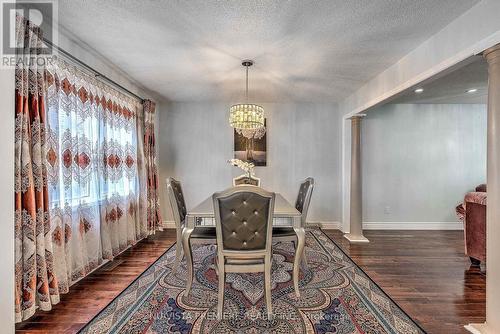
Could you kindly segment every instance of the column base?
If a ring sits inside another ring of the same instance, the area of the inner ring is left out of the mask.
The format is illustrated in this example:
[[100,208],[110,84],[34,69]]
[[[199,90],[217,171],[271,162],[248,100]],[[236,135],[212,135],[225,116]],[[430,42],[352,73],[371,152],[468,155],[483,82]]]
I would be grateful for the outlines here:
[[497,333],[488,328],[488,327],[486,323],[481,323],[483,324],[472,324],[466,325],[463,327],[471,333],[476,334],[492,334]]
[[362,235],[354,235],[349,233],[345,233],[347,234],[344,234],[344,238],[346,238],[351,243],[369,243],[369,240],[365,237]]

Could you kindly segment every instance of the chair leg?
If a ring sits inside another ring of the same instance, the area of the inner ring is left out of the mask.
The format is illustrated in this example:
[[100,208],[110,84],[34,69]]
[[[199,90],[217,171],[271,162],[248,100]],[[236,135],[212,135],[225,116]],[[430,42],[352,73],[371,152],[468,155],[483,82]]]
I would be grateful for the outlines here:
[[271,289],[272,285],[271,276],[271,267],[272,265],[271,260],[271,256],[267,256],[265,257],[264,266],[264,274],[265,296],[267,312],[268,317],[272,317],[272,294]]
[[175,274],[177,271],[181,261],[182,261],[183,257],[182,250],[182,245],[179,243],[176,244],[176,249],[175,260],[172,273]]
[[192,286],[193,280],[194,262],[193,264],[192,249],[190,239],[190,235],[194,229],[188,229],[186,228],[183,232],[182,240],[184,256],[186,257],[187,277],[186,281],[186,285],[185,296],[188,296],[190,292]]
[[217,277],[219,275],[218,262],[218,256],[216,253],[214,264],[214,269],[216,273]]
[[[302,258],[305,266],[308,267],[307,256],[306,258],[305,246],[302,253]],[[291,240],[294,250],[295,250],[297,246],[297,242],[298,241],[294,240],[292,242]]]
[[308,267],[308,262],[307,260],[305,247],[303,248],[302,257],[303,261],[305,266]]
[[305,231],[303,228],[297,227],[299,228],[294,228],[297,235],[297,247],[295,253],[294,263],[293,268],[293,276],[294,288],[296,295],[296,297],[300,297],[299,284],[299,273],[301,260],[303,253],[304,249],[305,237]]
[[217,315],[217,319],[220,320],[222,319],[224,303],[224,295],[225,277],[224,258],[222,255],[218,260],[218,273],[219,271],[218,280],[219,284],[218,287],[219,291],[218,292],[218,296]]

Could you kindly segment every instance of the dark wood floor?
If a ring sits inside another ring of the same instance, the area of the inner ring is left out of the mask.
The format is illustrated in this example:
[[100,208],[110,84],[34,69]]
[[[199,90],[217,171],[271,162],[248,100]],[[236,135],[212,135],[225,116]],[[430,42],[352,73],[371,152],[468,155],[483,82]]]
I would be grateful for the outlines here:
[[[485,274],[476,269],[469,270],[468,260],[463,254],[463,233],[456,231],[369,231],[365,234],[372,242],[364,245],[350,245],[338,231],[325,231],[376,282],[414,319],[429,333],[466,333],[462,326],[471,322],[485,322]],[[174,230],[160,232],[117,257],[112,266],[105,266],[74,285],[69,293],[61,297],[62,301],[49,312],[39,312],[27,321],[16,326],[16,333],[74,333],[90,320],[166,250],[175,242]]]
[[429,333],[444,334],[470,333],[462,327],[469,323],[480,323],[485,321],[485,297],[486,275],[477,268],[470,268],[470,262],[464,255],[463,232],[459,231],[369,231],[365,233],[371,243],[362,245],[350,245],[339,231],[324,231],[405,311]]
[[39,311],[30,319],[16,326],[16,333],[75,333],[89,321],[151,264],[165,252],[169,247],[175,243],[175,230],[166,230],[144,240],[115,258],[112,263],[117,264],[115,268],[110,270],[108,265],[103,266],[71,287],[69,293],[61,296],[61,302],[54,306],[53,310],[49,312]]

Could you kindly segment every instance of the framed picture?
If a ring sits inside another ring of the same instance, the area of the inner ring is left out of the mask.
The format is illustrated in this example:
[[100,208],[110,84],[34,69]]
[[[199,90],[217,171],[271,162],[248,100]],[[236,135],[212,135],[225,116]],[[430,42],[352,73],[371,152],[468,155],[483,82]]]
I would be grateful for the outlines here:
[[234,158],[242,160],[242,161],[251,162],[256,166],[266,166],[267,162],[267,120],[265,119],[263,128],[254,130],[240,130],[234,129]]

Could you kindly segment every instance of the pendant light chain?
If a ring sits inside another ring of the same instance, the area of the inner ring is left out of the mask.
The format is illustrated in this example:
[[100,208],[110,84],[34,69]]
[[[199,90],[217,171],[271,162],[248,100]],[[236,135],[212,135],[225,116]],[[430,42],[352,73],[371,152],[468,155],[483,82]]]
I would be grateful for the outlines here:
[[229,123],[233,128],[242,130],[246,129],[246,130],[250,129],[255,130],[264,127],[264,110],[261,106],[254,104],[250,104],[249,101],[248,87],[249,85],[249,67],[253,65],[253,61],[249,60],[243,60],[242,65],[246,67],[245,94],[246,100],[244,104],[237,104],[230,107]]
[[248,75],[249,67],[247,64],[246,69],[246,103],[248,103]]

